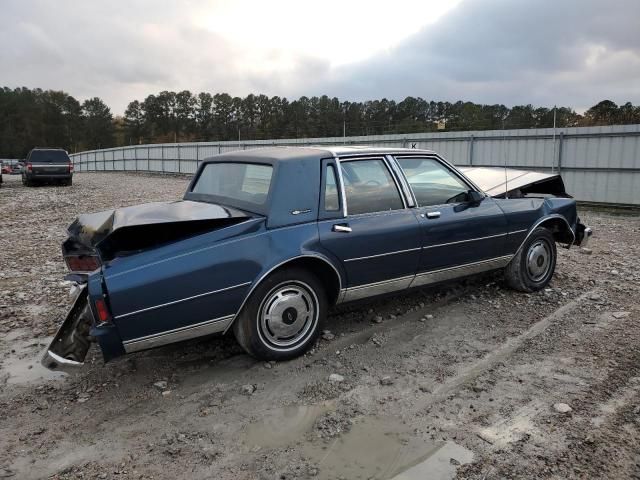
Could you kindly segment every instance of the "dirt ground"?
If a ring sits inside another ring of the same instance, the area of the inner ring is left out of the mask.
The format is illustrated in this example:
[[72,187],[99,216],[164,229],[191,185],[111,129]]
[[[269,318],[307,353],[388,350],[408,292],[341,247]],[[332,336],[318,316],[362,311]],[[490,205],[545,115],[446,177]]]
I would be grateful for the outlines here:
[[584,210],[580,217],[596,231],[589,250],[560,249],[558,266],[550,288],[530,296],[506,289],[498,273],[464,281],[338,309],[330,315],[322,340],[303,358],[281,363],[259,363],[243,353],[231,336],[198,340],[133,354],[103,366],[98,349],[91,349],[86,367],[73,377],[44,371],[37,361],[71,302],[60,250],[66,227],[77,214],[149,201],[181,198],[186,178],[115,174],[76,174],[73,187],[24,188],[17,177],[6,176],[0,196],[0,478],[31,479],[301,479],[308,478],[377,479],[628,478],[640,478],[640,217]]

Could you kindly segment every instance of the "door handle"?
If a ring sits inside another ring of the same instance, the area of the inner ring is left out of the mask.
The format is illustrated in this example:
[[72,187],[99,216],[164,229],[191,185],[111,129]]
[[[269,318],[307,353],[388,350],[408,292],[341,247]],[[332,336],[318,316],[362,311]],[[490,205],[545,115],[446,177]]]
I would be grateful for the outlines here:
[[352,228],[345,224],[335,224],[337,225],[333,225],[332,230],[334,232],[348,233],[352,232]]
[[428,219],[432,219],[439,218],[441,214],[439,211],[435,211],[431,212],[427,212],[426,216]]

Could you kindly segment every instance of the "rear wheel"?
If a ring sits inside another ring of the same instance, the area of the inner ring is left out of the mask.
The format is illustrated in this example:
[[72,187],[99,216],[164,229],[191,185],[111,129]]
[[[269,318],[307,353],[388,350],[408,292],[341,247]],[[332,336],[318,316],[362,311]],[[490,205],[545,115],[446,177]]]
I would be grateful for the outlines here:
[[531,234],[505,269],[505,278],[508,285],[513,289],[525,292],[532,292],[540,290],[548,285],[554,273],[557,259],[557,251],[555,241],[551,232],[546,228],[538,227]]
[[304,353],[315,341],[326,318],[327,304],[326,293],[320,281],[312,274],[300,268],[288,268],[273,273],[254,290],[233,326],[235,336],[238,342],[250,355],[263,360],[282,360],[296,357]]

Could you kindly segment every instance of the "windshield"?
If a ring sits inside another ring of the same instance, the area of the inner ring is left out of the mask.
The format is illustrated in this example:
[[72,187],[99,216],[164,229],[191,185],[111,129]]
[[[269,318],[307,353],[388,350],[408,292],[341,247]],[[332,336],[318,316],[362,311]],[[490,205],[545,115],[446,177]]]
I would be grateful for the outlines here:
[[191,191],[196,194],[210,195],[218,198],[223,203],[234,205],[236,201],[260,207],[266,203],[271,183],[273,169],[272,165],[263,165],[244,163],[210,163],[205,165]]
[[31,162],[54,163],[69,163],[70,160],[66,152],[62,150],[35,150],[30,153],[29,160]]

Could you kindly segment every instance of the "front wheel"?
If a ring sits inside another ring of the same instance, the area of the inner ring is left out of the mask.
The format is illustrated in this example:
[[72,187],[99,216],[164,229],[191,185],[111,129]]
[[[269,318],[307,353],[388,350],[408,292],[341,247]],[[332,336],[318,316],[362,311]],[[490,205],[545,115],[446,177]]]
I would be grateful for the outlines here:
[[532,292],[540,290],[547,286],[551,279],[555,270],[557,255],[556,245],[552,233],[546,228],[538,227],[530,235],[505,269],[505,281],[513,289],[525,292]]
[[325,290],[317,277],[303,269],[295,268],[288,268],[273,273],[254,290],[233,326],[236,339],[246,352],[261,360],[283,360],[296,357],[304,353],[315,341],[325,320],[328,306]]

